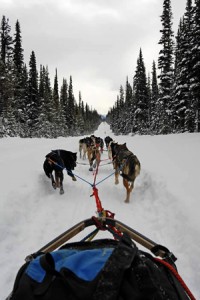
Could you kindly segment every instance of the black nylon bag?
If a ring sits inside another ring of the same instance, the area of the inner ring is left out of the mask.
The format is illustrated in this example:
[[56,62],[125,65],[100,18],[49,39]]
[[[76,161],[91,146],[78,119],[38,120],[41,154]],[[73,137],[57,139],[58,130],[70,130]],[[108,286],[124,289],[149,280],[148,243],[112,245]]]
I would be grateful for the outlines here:
[[116,241],[107,239],[103,240],[98,240],[90,242],[80,242],[67,244],[56,251],[75,250],[82,251],[83,255],[87,250],[100,249],[113,249],[111,254],[103,266],[93,280],[84,280],[68,268],[61,268],[59,272],[55,270],[55,264],[51,253],[43,254],[39,257],[41,269],[45,271],[45,278],[39,283],[26,274],[26,270],[32,262],[24,264],[20,269],[16,278],[12,294],[7,300],[102,300],[159,300],[188,300],[188,297],[179,283],[167,268],[161,265],[154,260],[153,256],[145,252],[139,250],[129,237],[123,236],[120,241]]
[[119,243],[113,240],[102,240],[91,242],[84,242],[68,244],[62,247],[58,251],[78,250],[83,252],[95,249],[100,249],[103,251],[109,248],[113,250],[110,256],[105,263],[105,264],[94,279],[90,281],[82,279],[70,270],[66,268],[62,268],[59,272],[55,270],[54,262],[52,258],[52,254],[48,253],[40,256],[39,259],[42,270],[45,270],[45,277],[40,283],[30,277],[26,272],[30,265],[30,264],[34,263],[34,260],[27,264],[26,264],[20,269],[16,278],[12,294],[8,299],[17,300],[34,300],[38,299],[45,300],[91,299],[107,299],[112,300],[117,299],[119,293],[120,283],[123,277],[124,271],[129,268],[137,251],[137,247],[131,242],[131,240],[124,237]]
[[155,260],[153,256],[148,253],[139,250],[131,266],[131,268],[126,271],[123,278],[121,286],[120,291],[119,299],[150,300],[188,300],[190,299],[177,279],[173,275],[170,270]]

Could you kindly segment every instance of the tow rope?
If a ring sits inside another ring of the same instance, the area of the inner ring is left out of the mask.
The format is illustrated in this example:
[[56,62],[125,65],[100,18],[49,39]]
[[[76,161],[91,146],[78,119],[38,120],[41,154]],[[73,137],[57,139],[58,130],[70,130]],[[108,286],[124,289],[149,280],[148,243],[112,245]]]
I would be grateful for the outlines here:
[[105,230],[107,230],[111,232],[113,234],[114,238],[121,237],[122,235],[121,231],[116,228],[113,226],[108,226],[104,229],[104,226],[100,220],[101,218],[101,220],[105,218],[110,218],[114,219],[115,214],[107,210],[103,210],[105,209],[102,207],[101,201],[98,194],[98,190],[96,187],[96,180],[100,163],[102,161],[98,161],[100,162],[97,162],[97,166],[96,171],[94,176],[93,189],[93,193],[90,197],[94,196],[95,198],[97,210],[97,219],[96,217],[92,217],[95,222],[97,229]]

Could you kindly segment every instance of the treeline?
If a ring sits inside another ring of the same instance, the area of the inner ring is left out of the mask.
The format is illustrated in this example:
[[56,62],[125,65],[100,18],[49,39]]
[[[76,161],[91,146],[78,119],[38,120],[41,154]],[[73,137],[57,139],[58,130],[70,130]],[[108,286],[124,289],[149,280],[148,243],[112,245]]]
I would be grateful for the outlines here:
[[60,90],[58,86],[58,80],[57,69],[55,73],[54,83],[52,89],[48,70],[48,66],[40,65],[40,69],[37,71],[36,56],[33,50],[30,55],[29,67],[27,67],[24,61],[24,50],[22,47],[22,40],[20,24],[18,19],[16,23],[14,37],[11,36],[11,27],[7,18],[3,15],[0,30],[0,137],[6,136],[35,137],[42,137],[55,138],[59,136],[80,135],[93,132],[101,122],[101,118],[97,111],[89,108],[88,104],[83,102],[81,96],[81,92],[79,92],[79,98],[77,102],[74,96],[73,89],[72,75],[69,79],[69,83],[64,77]]
[[187,0],[185,12],[180,21],[177,34],[175,38],[172,28],[172,12],[170,0],[164,0],[163,5],[163,12],[161,16],[162,29],[160,30],[161,36],[159,43],[161,46],[157,63],[159,74],[157,74],[156,62],[153,61],[151,74],[147,76],[142,51],[140,48],[135,74],[131,84],[127,78],[125,86],[120,85],[119,94],[114,105],[109,111],[107,115],[107,120],[115,134],[126,134],[130,133],[137,134],[161,134],[191,132],[200,132],[200,0],[195,0],[193,5],[192,0]]

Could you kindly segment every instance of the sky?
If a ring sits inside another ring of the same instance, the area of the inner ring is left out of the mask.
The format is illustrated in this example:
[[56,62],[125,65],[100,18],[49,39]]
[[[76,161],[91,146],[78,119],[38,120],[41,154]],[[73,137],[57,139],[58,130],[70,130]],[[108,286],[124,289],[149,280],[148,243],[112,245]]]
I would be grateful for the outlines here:
[[[74,94],[77,101],[80,90],[84,102],[89,104],[91,108],[96,109],[101,114],[106,114],[116,101],[120,86],[125,84],[127,75],[131,83],[135,72],[137,59],[141,47],[147,74],[151,73],[153,59],[157,63],[158,54],[160,49],[158,43],[161,37],[161,23],[160,19],[163,9],[163,0],[142,0],[138,1],[126,0],[32,0],[0,0],[0,8],[1,14],[7,16],[14,34],[16,19],[20,22],[25,61],[28,65],[31,51],[35,51],[38,70],[40,65],[48,66],[52,84],[54,79],[56,67],[58,72],[59,88],[64,77],[68,80],[71,74],[73,81]],[[179,21],[185,11],[186,0],[172,0],[173,29],[176,36]]]
[[[107,123],[101,123],[98,129],[94,134],[103,138],[109,135],[118,143],[127,143],[127,147],[137,156],[141,164],[141,172],[135,181],[135,186],[130,198],[130,203],[125,203],[125,190],[120,176],[118,185],[114,185],[114,176],[112,164],[108,158],[108,151],[103,152],[96,180],[99,198],[103,208],[115,213],[115,219],[124,223],[153,241],[166,247],[177,257],[176,265],[180,275],[196,298],[200,299],[199,279],[200,275],[199,261],[200,253],[200,227],[199,218],[200,204],[199,200],[200,190],[199,180],[200,160],[200,133],[189,133],[160,136],[114,136]],[[53,149],[63,149],[74,152],[78,151],[78,142],[81,137],[64,137],[66,138],[48,139],[42,138],[38,139],[4,138],[0,139],[1,154],[0,159],[0,188],[1,192],[0,201],[0,292],[0,299],[5,300],[12,289],[15,277],[26,256],[35,252],[77,223],[96,215],[96,208],[95,198],[91,197],[94,180],[94,173],[89,170],[89,162],[80,158],[78,153],[77,166],[74,171],[77,181],[73,181],[64,171],[64,194],[60,195],[58,190],[54,190],[51,185],[50,179],[46,177],[42,167],[46,154]],[[76,236],[72,241],[78,241],[94,230],[93,226]],[[98,234],[95,239],[113,237],[104,231]],[[137,243],[138,249],[149,251]]]

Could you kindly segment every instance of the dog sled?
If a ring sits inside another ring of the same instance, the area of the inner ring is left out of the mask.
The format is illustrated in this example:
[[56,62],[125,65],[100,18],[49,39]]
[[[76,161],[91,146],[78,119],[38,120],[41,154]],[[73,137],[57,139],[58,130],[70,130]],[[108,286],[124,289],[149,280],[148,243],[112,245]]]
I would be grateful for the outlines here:
[[[25,264],[19,270],[15,280],[13,290],[6,300],[83,300],[118,300],[150,300],[154,299],[159,300],[195,300],[195,298],[180,276],[175,265],[176,257],[165,247],[156,243],[125,224],[115,219],[113,213],[102,208],[96,187],[94,189],[94,194],[97,206],[97,215],[78,223],[55,238],[37,251],[27,256],[25,260]],[[86,229],[95,228],[78,242],[69,242]],[[110,232],[111,238],[95,239],[99,231],[104,232]],[[138,245],[144,247],[148,252],[139,249]]]

